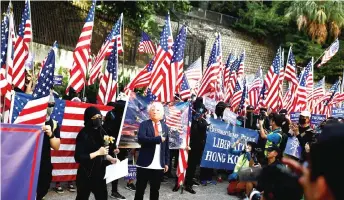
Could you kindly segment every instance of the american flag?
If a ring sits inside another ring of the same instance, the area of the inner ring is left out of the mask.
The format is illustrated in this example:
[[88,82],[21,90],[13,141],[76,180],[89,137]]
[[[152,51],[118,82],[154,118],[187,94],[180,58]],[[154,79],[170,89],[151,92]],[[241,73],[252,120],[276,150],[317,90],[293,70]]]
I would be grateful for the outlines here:
[[90,55],[91,42],[94,22],[94,18],[96,1],[94,0],[92,2],[92,4],[90,10],[86,18],[86,21],[83,27],[77,44],[75,49],[73,53],[73,64],[70,70],[70,77],[66,92],[68,95],[70,87],[72,87],[76,92],[77,93],[81,91],[84,86],[86,82],[86,74],[88,66]]
[[146,87],[148,86],[151,78],[151,73],[153,69],[154,61],[154,59],[152,59],[136,76],[125,88],[125,92],[127,95],[129,91],[133,91],[135,88],[139,88]]
[[277,110],[278,108],[278,99],[280,95],[279,93],[280,91],[280,87],[279,76],[281,61],[281,56],[280,49],[278,49],[278,50],[271,66],[268,72],[264,81],[265,86],[268,91],[265,101],[265,105],[273,110]]
[[156,101],[157,97],[157,96],[153,94],[150,88],[147,88],[145,92],[146,92],[146,97],[147,95],[148,100],[152,102],[152,101]]
[[237,72],[237,74],[238,78],[242,77],[244,74],[244,70],[245,66],[244,65],[245,56],[245,52],[244,50],[240,57],[240,61],[239,68]]
[[[236,83],[238,78],[237,73],[238,68],[239,70],[240,65],[240,61],[242,58],[241,56],[240,58],[235,60],[232,65],[230,71],[231,69],[229,83],[227,86],[227,89],[225,97],[225,102],[228,102],[232,97],[234,93]],[[243,57],[243,54],[242,55]]]
[[32,100],[28,101],[24,107],[23,107],[18,116],[14,121],[15,124],[32,124],[43,125],[46,120],[47,109],[48,103],[50,96],[50,90],[53,85],[53,81],[55,65],[55,52],[53,48],[52,48],[49,53],[43,69],[38,79],[38,82],[33,92],[32,96]]
[[140,53],[144,53],[153,54],[153,56],[156,52],[156,48],[155,45],[151,40],[147,33],[146,33],[142,31],[142,37],[139,44],[138,50]]
[[252,83],[249,85],[248,90],[248,97],[249,105],[256,107],[258,103],[259,93],[262,87],[262,67],[260,66],[256,73],[255,77]]
[[[0,69],[0,99],[1,97],[0,107],[1,111],[7,111],[10,109],[11,101],[11,91],[12,87],[11,86],[6,78],[6,74],[5,69],[1,68]],[[8,122],[7,119],[3,121],[6,122]]]
[[233,112],[236,110],[237,106],[239,106],[240,101],[242,97],[243,92],[243,88],[241,86],[239,82],[239,80],[237,80],[233,96],[230,101],[231,104],[231,108]]
[[169,102],[174,101],[174,94],[177,78],[175,74],[176,70],[171,68],[171,60],[173,53],[172,49],[173,39],[170,21],[170,17],[168,13],[165,21],[165,25],[161,34],[160,43],[158,47],[157,52],[154,58],[154,64],[153,68],[150,82],[148,87],[150,88],[152,93],[156,96],[156,100],[162,102]]
[[[178,183],[177,181],[178,186],[182,185],[185,179],[186,171],[187,167],[188,155],[188,150],[186,149],[180,149],[179,151],[178,164],[177,171]],[[186,144],[187,148],[189,146],[190,138],[190,134],[192,118],[192,105],[193,104],[189,103],[188,114],[188,121],[186,139]]]
[[311,71],[312,65],[313,65],[312,60],[306,65],[304,72],[301,77],[298,87],[296,91],[296,95],[297,99],[294,103],[296,103],[295,107],[299,107],[302,111],[303,110],[306,108],[307,102],[307,93],[308,95],[307,87],[307,83],[308,77]]
[[222,49],[221,40],[221,36],[219,33],[217,39],[218,40],[217,53],[216,52],[217,57],[216,58],[218,64],[219,62],[219,71],[216,83],[215,99],[217,102],[225,100],[224,99],[224,95],[223,88],[224,90],[223,83],[223,79],[224,66],[222,60]]
[[117,85],[118,79],[118,55],[116,41],[117,43],[116,39],[114,43],[114,49],[113,47],[112,52],[108,61],[104,76],[103,76],[99,86],[98,97],[97,95],[98,104],[102,104],[105,105],[110,102],[115,102],[116,100]]
[[175,91],[178,92],[180,88],[180,84],[181,84],[183,78],[184,56],[184,52],[186,41],[186,27],[184,26],[183,25],[177,36],[173,46],[172,48],[173,50],[173,55],[171,61],[171,69],[172,73],[171,74],[170,79],[173,80],[177,79]]
[[324,53],[324,56],[322,58],[321,63],[318,64],[318,68],[319,67],[327,62],[338,52],[339,48],[339,42],[338,37]]
[[289,81],[290,82],[297,87],[298,83],[296,72],[296,66],[295,57],[292,51],[292,49],[290,46],[289,54],[285,71],[285,80]]
[[[117,38],[120,38],[119,42],[120,42],[119,44],[121,44],[121,32],[122,22],[123,15],[121,13],[121,16],[118,20],[113,27],[111,31],[106,38],[93,63],[92,66],[89,71],[89,79],[87,83],[89,85],[90,85],[94,84],[97,78],[100,79],[99,73],[100,73],[102,66],[106,56],[110,56],[114,42]],[[122,47],[117,44],[117,48]]]
[[179,94],[181,99],[183,100],[188,99],[191,97],[191,92],[189,84],[187,79],[185,75],[186,74],[183,74],[182,83],[180,85],[180,90]]
[[248,90],[246,82],[246,78],[244,76],[243,86],[243,90],[242,95],[239,106],[239,113],[241,113],[241,115],[245,115],[245,109],[244,109],[247,105],[246,106],[247,102],[248,94]]
[[53,181],[63,182],[64,181],[71,181],[76,180],[76,177],[78,166],[74,159],[74,153],[76,141],[76,138],[79,132],[84,126],[84,113],[85,109],[91,106],[97,107],[101,112],[104,117],[107,112],[113,109],[113,107],[91,104],[79,102],[75,102],[58,99],[55,99],[55,106],[51,118],[57,121],[60,126],[60,133],[61,141],[60,147],[58,151],[52,150],[51,153],[51,161],[53,165],[52,178]]
[[25,7],[21,20],[21,24],[19,25],[19,29],[18,36],[16,40],[14,48],[13,69],[13,85],[17,87],[22,90],[24,90],[25,76],[25,63],[28,57],[29,53],[29,43],[31,42],[32,36],[31,24],[30,13],[30,4],[29,0],[25,0]]
[[230,53],[227,60],[224,70],[224,87],[226,92],[227,90],[227,88],[229,83],[231,72],[231,68],[232,64],[235,60],[234,54]]
[[[201,81],[202,75],[202,60],[200,56],[196,61],[191,64],[184,72],[186,76],[190,86],[190,88],[194,90],[195,91],[198,91],[199,82]],[[196,92],[194,93],[197,94]]]
[[208,62],[207,67],[202,77],[200,87],[197,96],[202,97],[208,97],[213,98],[215,97],[216,87],[217,80],[220,69],[219,63],[217,61],[217,56],[218,50],[217,52],[218,44],[219,43],[218,38],[214,42]]
[[318,99],[322,98],[325,94],[325,77],[323,77],[314,87],[314,89],[310,96],[310,99]]
[[177,108],[173,105],[168,105],[166,111],[165,115],[166,117],[166,124],[170,129],[178,131],[180,133],[182,133],[182,114],[181,110]]

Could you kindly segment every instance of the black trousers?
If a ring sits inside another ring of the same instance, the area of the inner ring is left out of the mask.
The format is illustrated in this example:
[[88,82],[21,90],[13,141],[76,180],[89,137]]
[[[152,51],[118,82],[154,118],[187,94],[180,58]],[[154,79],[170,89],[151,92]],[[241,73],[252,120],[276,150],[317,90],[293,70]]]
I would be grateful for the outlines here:
[[79,169],[78,172],[76,182],[77,189],[77,193],[76,200],[88,200],[92,191],[93,195],[94,194],[96,200],[107,200],[108,198],[107,188],[106,184],[106,180],[103,179],[103,177],[90,177],[90,178],[84,173],[82,169]]
[[137,176],[136,187],[135,200],[143,200],[144,195],[146,187],[148,182],[150,183],[150,200],[158,200],[159,198],[159,193],[161,182],[161,178],[163,175],[163,170],[161,170],[147,169],[138,167],[137,170]]
[[[121,161],[122,161],[127,157],[128,153],[128,149],[120,149],[120,153],[118,155],[117,153],[117,158]],[[118,192],[118,178],[116,181],[115,179],[112,183],[111,181],[112,187],[112,193],[117,192]]]
[[52,178],[52,164],[50,163],[45,163],[47,164],[41,163],[39,175],[37,187],[36,192],[36,200],[41,200],[48,192]]
[[202,150],[200,149],[192,149],[189,154],[188,162],[188,166],[186,172],[185,182],[185,186],[190,186],[190,188],[193,184],[193,180],[195,173],[197,165],[201,164],[200,163],[201,158],[202,154]]
[[212,180],[213,169],[211,168],[205,168],[201,167],[200,170],[200,180],[203,181],[208,181]]

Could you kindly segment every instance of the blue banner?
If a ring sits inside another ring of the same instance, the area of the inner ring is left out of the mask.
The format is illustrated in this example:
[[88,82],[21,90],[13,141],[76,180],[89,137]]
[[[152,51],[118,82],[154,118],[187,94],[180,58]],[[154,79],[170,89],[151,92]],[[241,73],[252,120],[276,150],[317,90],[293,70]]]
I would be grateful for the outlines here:
[[0,124],[1,146],[1,199],[7,200],[8,199],[20,199],[35,200],[39,171],[40,167],[41,153],[43,141],[43,134],[40,126],[12,124]]
[[292,156],[296,158],[300,159],[301,155],[301,147],[298,139],[296,138],[298,137],[289,137],[288,139],[284,153],[290,156]]
[[333,108],[332,111],[332,117],[338,118],[339,117],[344,117],[344,108]]
[[316,126],[320,125],[320,123],[324,121],[325,119],[326,121],[326,115],[314,114],[312,114],[311,117],[311,125]]
[[136,179],[136,175],[137,169],[135,165],[128,165],[128,175],[123,178],[126,180],[134,180]]
[[61,75],[55,75],[54,78],[54,85],[57,86],[61,86],[62,84],[63,76]]
[[[233,126],[222,121],[210,118],[210,123],[212,124],[208,127],[207,134],[207,139],[204,150],[201,163],[202,167],[218,169],[223,169],[232,170],[237,162],[238,156],[232,155],[228,153],[230,147],[239,139],[241,139],[246,142],[251,141],[257,143],[258,138],[258,134],[256,130],[246,129],[241,127]],[[244,144],[239,144],[235,150],[244,150]]]
[[295,113],[290,113],[290,120],[294,123],[298,123],[300,114],[300,112],[293,112]]

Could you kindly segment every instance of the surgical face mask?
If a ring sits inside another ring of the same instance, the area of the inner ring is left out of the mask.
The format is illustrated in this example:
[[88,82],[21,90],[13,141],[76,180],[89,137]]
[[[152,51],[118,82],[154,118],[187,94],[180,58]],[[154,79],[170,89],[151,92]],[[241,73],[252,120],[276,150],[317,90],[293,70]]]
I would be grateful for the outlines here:
[[92,119],[92,122],[93,128],[98,129],[102,124],[102,120],[99,118],[95,118],[97,119]]

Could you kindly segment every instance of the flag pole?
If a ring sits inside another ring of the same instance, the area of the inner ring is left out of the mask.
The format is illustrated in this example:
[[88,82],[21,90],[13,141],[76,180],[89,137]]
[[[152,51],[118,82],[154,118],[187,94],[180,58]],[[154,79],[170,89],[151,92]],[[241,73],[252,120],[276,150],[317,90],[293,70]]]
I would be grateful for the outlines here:
[[[30,0],[27,0],[28,2],[29,9],[30,13],[30,17],[31,25],[30,23],[31,29],[31,39],[29,53],[29,55],[31,51],[31,55],[33,59],[33,33],[32,22],[31,11],[31,7]],[[32,87],[34,86],[35,82],[35,73],[34,64],[34,60],[32,60]],[[24,26],[24,31],[25,29],[25,28]],[[23,25],[25,26],[25,24]]]
[[[124,76],[125,63],[124,50],[124,21],[123,13],[121,14],[122,24],[121,30],[122,28],[122,33],[120,33],[121,36],[123,32],[123,37],[121,38],[122,40],[122,57],[123,55],[122,66],[123,76]],[[118,83],[117,86],[117,97],[120,91],[119,90],[119,85]],[[119,70],[118,69],[117,76],[117,82],[119,83],[119,78],[118,74]],[[121,78],[123,79],[123,77]]]

